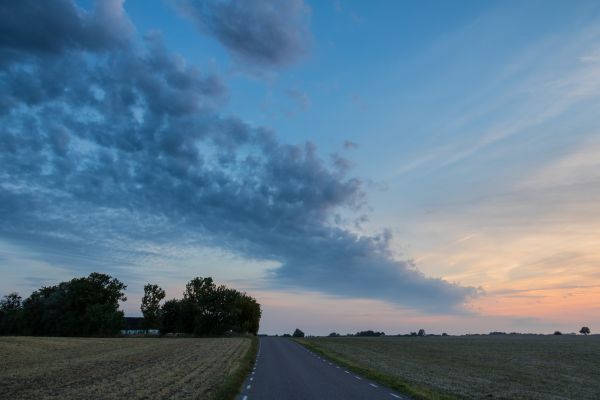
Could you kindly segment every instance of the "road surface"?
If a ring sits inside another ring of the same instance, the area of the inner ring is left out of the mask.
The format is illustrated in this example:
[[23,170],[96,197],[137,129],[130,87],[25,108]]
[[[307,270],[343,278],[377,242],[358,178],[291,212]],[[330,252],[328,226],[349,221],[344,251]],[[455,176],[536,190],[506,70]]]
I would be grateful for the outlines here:
[[290,339],[278,337],[261,337],[259,350],[254,368],[242,387],[238,400],[357,400],[361,399],[370,400],[392,400],[409,398],[323,359]]

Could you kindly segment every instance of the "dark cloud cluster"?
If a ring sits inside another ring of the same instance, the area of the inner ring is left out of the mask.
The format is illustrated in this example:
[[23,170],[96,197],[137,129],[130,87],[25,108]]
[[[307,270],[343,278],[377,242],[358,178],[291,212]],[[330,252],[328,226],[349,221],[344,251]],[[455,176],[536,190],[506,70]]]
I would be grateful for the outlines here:
[[201,31],[213,36],[232,53],[235,59],[245,65],[264,67],[279,67],[289,65],[298,61],[306,52],[311,39],[308,26],[310,10],[303,0],[290,0],[284,1],[268,0],[178,0],[177,4],[184,15],[192,19]]
[[[395,261],[389,253],[389,235],[359,236],[335,223],[338,209],[358,209],[364,201],[361,181],[347,175],[347,164],[338,156],[333,164],[323,161],[313,144],[290,145],[280,142],[268,129],[252,127],[235,117],[221,115],[217,110],[227,92],[218,76],[207,74],[167,50],[158,34],[147,35],[141,42],[113,42],[97,48],[57,36],[57,45],[33,46],[30,38],[36,35],[21,28],[20,33],[2,42],[2,50],[25,55],[4,63],[0,69],[0,237],[17,242],[40,254],[45,260],[76,268],[80,262],[127,266],[154,255],[153,244],[177,247],[179,243],[215,246],[252,259],[277,261],[282,265],[271,274],[271,284],[317,290],[334,295],[380,299],[432,311],[457,309],[475,290],[424,276],[408,262]],[[110,27],[128,25],[119,2],[110,2],[114,8],[98,26]],[[62,18],[93,18],[69,2],[57,2],[72,12]],[[39,26],[54,25],[55,14],[39,12]],[[18,15],[20,2],[9,2],[16,10],[3,3],[3,16]],[[89,43],[101,43],[107,32],[97,31],[98,38],[88,37]],[[80,26],[75,22],[61,21],[63,26]],[[50,56],[47,48],[55,48]]]
[[8,61],[16,57],[26,56],[32,53],[50,55],[60,53],[66,49],[72,48],[95,51],[109,50],[117,46],[125,45],[134,31],[133,26],[123,11],[122,4],[123,0],[106,0],[97,2],[94,10],[90,12],[83,10],[76,6],[73,0],[54,0],[50,3],[36,0],[2,0],[0,4],[0,59],[0,63]]

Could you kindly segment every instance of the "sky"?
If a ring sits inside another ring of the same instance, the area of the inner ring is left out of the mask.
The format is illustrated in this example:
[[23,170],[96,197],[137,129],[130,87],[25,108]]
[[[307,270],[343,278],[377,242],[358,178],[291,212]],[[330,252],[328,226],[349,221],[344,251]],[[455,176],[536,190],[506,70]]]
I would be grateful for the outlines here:
[[161,0],[47,1],[0,1],[0,295],[15,291],[26,297],[35,289],[96,271],[113,275],[127,284],[126,315],[137,316],[144,283],[156,283],[166,289],[168,298],[180,297],[187,280],[205,275],[256,297],[263,309],[261,333],[284,333],[300,328],[310,335],[371,329],[393,334],[425,329],[430,333],[577,332],[581,326],[600,327],[600,11],[598,2],[538,1],[391,1]]

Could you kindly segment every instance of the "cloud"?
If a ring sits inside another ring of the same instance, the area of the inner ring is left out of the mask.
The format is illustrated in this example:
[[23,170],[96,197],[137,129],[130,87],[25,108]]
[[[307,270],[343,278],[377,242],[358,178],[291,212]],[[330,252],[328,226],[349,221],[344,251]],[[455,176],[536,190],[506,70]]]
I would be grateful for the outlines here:
[[301,0],[282,1],[272,0],[228,0],[224,1],[212,0],[205,1],[193,0],[180,0],[176,3],[183,14],[192,19],[201,32],[214,36],[218,41],[230,51],[236,61],[241,64],[253,67],[281,67],[293,64],[300,60],[305,54],[311,40],[309,29],[310,8]]
[[334,9],[337,13],[341,13],[343,12],[343,8],[342,4],[340,0],[334,0],[332,3]]
[[352,141],[347,140],[343,142],[344,149],[356,149],[360,146],[358,144]]
[[284,94],[291,100],[292,100],[297,107],[304,111],[308,110],[311,106],[311,102],[309,96],[304,92],[300,90],[296,89],[289,88],[284,91]]
[[50,8],[46,3],[33,0],[20,0],[15,2],[5,1],[0,4],[0,58],[5,62],[15,57],[34,54],[41,55],[57,54],[68,48],[96,51],[111,49],[126,43],[133,33],[133,26],[127,17],[122,6],[123,0],[109,0],[97,2],[94,10],[90,12],[80,8],[71,0],[54,0]]
[[[389,250],[390,235],[360,236],[335,223],[337,210],[359,210],[364,201],[363,182],[348,175],[347,168],[329,167],[311,142],[295,145],[281,143],[271,130],[250,126],[235,116],[223,116],[218,111],[226,91],[219,77],[202,71],[167,50],[158,34],[150,34],[140,43],[113,43],[113,47],[97,48],[93,56],[77,42],[63,41],[61,57],[40,57],[27,41],[15,41],[4,47],[29,56],[14,59],[0,70],[0,224],[0,238],[20,244],[49,262],[57,262],[75,269],[84,265],[104,265],[105,269],[126,268],[141,261],[163,256],[165,249],[197,245],[217,247],[250,259],[275,261],[282,265],[269,275],[271,287],[293,287],[316,290],[335,296],[379,299],[432,312],[455,311],[477,291],[423,275],[409,262],[394,260]],[[103,26],[112,26],[124,16],[110,12]]]

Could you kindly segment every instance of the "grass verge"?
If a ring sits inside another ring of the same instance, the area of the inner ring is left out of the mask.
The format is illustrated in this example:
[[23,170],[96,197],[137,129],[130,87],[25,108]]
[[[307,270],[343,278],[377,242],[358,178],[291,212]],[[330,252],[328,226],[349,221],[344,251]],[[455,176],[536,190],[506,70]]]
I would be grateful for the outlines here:
[[353,362],[338,354],[323,349],[314,343],[303,339],[292,339],[314,352],[347,369],[411,397],[416,400],[457,400],[461,398],[420,385],[417,385],[393,376],[381,372],[376,370],[365,367]]
[[233,373],[228,376],[214,394],[209,398],[212,400],[230,400],[234,399],[247,376],[252,369],[258,349],[258,337],[255,336],[251,338],[251,345],[250,347],[240,361],[238,366]]

